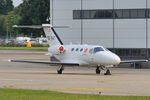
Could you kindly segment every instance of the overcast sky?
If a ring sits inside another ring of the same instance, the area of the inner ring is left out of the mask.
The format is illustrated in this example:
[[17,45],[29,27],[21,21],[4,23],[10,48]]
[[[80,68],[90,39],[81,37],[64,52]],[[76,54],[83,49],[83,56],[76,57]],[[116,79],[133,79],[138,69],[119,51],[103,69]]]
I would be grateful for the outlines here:
[[22,4],[22,0],[13,0],[13,3],[15,7],[19,5],[21,2]]

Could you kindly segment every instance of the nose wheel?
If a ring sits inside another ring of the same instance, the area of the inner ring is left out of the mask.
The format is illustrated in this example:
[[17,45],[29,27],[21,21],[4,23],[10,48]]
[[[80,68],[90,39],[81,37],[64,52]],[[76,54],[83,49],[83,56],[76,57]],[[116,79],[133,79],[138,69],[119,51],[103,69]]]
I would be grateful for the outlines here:
[[97,66],[96,70],[96,74],[100,74],[101,70],[106,70],[106,74],[105,72],[104,75],[111,75],[111,73],[109,69],[108,69],[104,66]]
[[62,74],[62,72],[64,69],[64,67],[62,65],[57,71],[58,74]]

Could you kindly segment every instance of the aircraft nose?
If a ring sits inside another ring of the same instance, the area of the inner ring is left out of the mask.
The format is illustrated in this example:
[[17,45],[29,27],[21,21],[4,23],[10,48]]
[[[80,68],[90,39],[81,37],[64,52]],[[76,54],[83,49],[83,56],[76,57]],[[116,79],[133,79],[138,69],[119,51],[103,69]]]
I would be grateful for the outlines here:
[[114,57],[114,61],[115,65],[116,65],[120,64],[121,60],[119,56],[115,55]]

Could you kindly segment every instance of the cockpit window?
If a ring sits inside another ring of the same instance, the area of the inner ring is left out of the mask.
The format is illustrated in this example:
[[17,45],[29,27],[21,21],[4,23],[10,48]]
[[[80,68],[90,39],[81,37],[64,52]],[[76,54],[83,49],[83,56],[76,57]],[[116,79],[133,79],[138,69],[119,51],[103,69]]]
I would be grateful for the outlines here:
[[94,49],[94,53],[101,52],[99,51],[104,51],[104,49],[100,47],[95,47]]

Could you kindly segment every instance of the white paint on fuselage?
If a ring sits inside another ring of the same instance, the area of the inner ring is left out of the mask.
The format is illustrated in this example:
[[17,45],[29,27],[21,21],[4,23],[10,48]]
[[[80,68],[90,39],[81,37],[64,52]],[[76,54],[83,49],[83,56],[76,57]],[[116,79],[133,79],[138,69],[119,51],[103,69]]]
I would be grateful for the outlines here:
[[[65,49],[65,51],[61,53],[59,51],[59,47],[62,45],[56,45],[49,47],[49,51],[51,56],[54,56],[63,63],[78,63],[82,66],[87,65],[92,65],[90,66],[95,65],[93,66],[100,65],[104,66],[109,65],[118,65],[120,62],[120,58],[115,54],[110,51],[106,50],[103,46],[95,45],[63,45],[63,46]],[[94,47],[99,47],[103,49],[103,51],[101,51],[94,53],[95,52],[91,53],[89,52],[90,50],[96,48]],[[86,53],[85,50],[87,49],[88,49]],[[73,47],[74,49],[72,52]],[[82,49],[84,50],[81,50]]]

